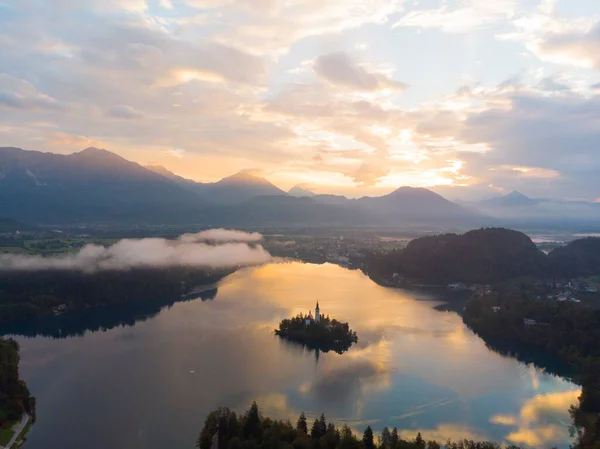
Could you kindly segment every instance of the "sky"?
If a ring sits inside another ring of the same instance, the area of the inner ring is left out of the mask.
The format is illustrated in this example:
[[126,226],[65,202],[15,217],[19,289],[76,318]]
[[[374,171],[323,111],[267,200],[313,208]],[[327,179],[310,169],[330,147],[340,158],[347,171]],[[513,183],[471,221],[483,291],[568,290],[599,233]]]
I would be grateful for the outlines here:
[[451,199],[484,199],[517,190],[531,197],[600,201],[600,2],[591,0],[0,0],[0,145],[67,154],[92,146],[106,149],[141,164],[158,164],[186,178],[212,182],[241,170],[253,170],[285,189],[297,184],[318,192],[354,196],[385,194],[403,185],[431,188]]

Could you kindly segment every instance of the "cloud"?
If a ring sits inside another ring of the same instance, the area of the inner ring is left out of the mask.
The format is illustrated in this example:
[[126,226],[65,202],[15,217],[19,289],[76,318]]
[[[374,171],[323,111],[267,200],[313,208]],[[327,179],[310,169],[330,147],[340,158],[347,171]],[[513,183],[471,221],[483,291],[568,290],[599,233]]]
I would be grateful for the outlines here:
[[264,237],[259,233],[254,232],[252,233],[248,233],[243,231],[224,229],[211,229],[192,234],[185,234],[180,237],[179,240],[185,243],[210,242],[259,242]]
[[108,115],[112,117],[118,118],[135,119],[143,117],[143,114],[137,111],[133,108],[129,106],[123,105],[113,106],[108,112]]
[[382,165],[375,163],[363,162],[358,169],[354,172],[353,177],[355,181],[365,186],[371,186],[376,184],[378,180],[379,180],[389,173],[390,169]]
[[462,2],[460,7],[454,9],[450,8],[445,4],[441,7],[436,9],[429,9],[413,11],[409,12],[393,25],[395,27],[405,27],[436,28],[449,33],[466,33],[478,30],[489,26],[504,19],[511,17],[515,13],[516,5],[516,0],[469,0],[471,1]]
[[563,63],[584,67],[589,67],[600,68],[600,21],[593,26],[586,30],[574,29],[567,30],[563,32],[547,33],[543,34],[534,44],[534,50],[537,55],[544,59],[554,62]]
[[[93,142],[143,164],[153,161],[192,179],[214,180],[248,166],[260,167],[284,188],[307,181],[319,191],[358,195],[387,193],[402,184],[420,185],[467,184],[488,193],[490,187],[523,190],[536,196],[598,197],[598,166],[592,154],[598,143],[594,117],[598,110],[594,73],[577,69],[546,70],[537,59],[582,67],[597,67],[598,17],[560,17],[548,0],[537,8],[509,0],[449,0],[429,9],[414,2],[382,0],[295,0],[291,2],[215,0],[90,0],[85,2],[21,0],[0,17],[2,56],[0,63],[0,138],[11,145],[63,153],[91,145],[76,142]],[[392,22],[398,27],[417,27],[459,33],[493,27],[495,31],[460,37],[433,33],[421,34],[389,29]],[[528,56],[523,72],[499,86],[485,86],[476,76],[495,81],[508,78]],[[395,47],[380,44],[406,35],[413,39],[410,46]],[[398,67],[400,76],[415,87],[400,96],[406,85],[394,78],[390,67]],[[427,48],[434,48],[439,57],[429,56]],[[530,53],[517,53],[523,45]],[[371,54],[378,64],[366,59]]]
[[322,372],[318,376],[310,387],[310,391],[317,397],[327,401],[335,402],[342,401],[355,396],[365,383],[379,383],[385,380],[388,373],[385,367],[378,363],[362,358],[351,360],[347,363]]
[[536,9],[529,14],[516,18],[512,22],[515,31],[499,34],[497,38],[522,42],[530,52],[542,61],[585,68],[600,68],[600,21],[592,15],[584,16],[561,16],[555,10],[553,1],[542,1]]
[[405,0],[296,0],[292,2],[264,1],[249,2],[226,0],[186,0],[187,4],[213,14],[216,20],[226,14],[229,19],[219,37],[220,41],[251,52],[255,54],[284,54],[292,44],[312,36],[340,33],[346,30],[358,29],[365,24],[373,23],[378,24],[385,23],[389,17],[402,9]]
[[548,91],[564,91],[570,89],[568,85],[560,83],[551,77],[545,77],[538,83],[537,88],[541,90]]
[[0,105],[11,108],[29,110],[59,110],[63,109],[58,101],[46,95],[40,94],[32,96],[27,96],[19,95],[14,93],[0,92]]
[[600,112],[600,96],[583,96],[567,89],[553,90],[550,96],[547,91],[518,86],[508,90],[498,88],[488,90],[476,96],[475,100],[485,102],[483,107],[479,106],[462,112],[463,117],[453,135],[453,140],[459,143],[458,150],[463,145],[485,144],[486,151],[480,152],[457,151],[456,157],[463,161],[462,173],[485,185],[492,185],[510,190],[519,190],[538,197],[577,198],[587,198],[591,200],[593,191],[600,188],[597,174],[600,167],[595,148],[600,144],[600,133],[596,125],[596,118]]
[[507,435],[506,439],[515,444],[524,444],[531,447],[548,447],[571,442],[565,435],[566,422],[570,421],[568,410],[570,406],[576,403],[580,392],[579,390],[550,393],[536,396],[526,401],[518,416],[506,415],[496,415],[489,419],[492,423],[516,428]]
[[343,52],[336,52],[320,56],[316,59],[314,67],[316,73],[323,78],[335,85],[340,85],[362,90],[377,90],[385,88],[404,90],[408,87],[406,84],[393,80],[382,74],[370,72],[356,63],[349,55]]
[[64,106],[60,102],[48,95],[38,92],[35,86],[28,81],[2,73],[0,73],[0,84],[3,90],[0,93],[0,106],[16,109],[34,111],[56,111],[63,110]]
[[174,7],[171,1],[172,0],[159,0],[159,6],[161,6],[163,8],[170,10],[174,9]]
[[29,256],[10,254],[0,256],[0,270],[34,271],[39,270],[80,270],[86,272],[93,272],[107,270],[127,270],[135,268],[163,268],[175,266],[189,266],[205,268],[223,268],[257,264],[268,262],[272,256],[260,246],[249,246],[247,242],[257,242],[261,236],[255,233],[250,234],[239,231],[220,229],[215,229],[193,234],[186,234],[175,240],[169,240],[158,238],[150,238],[137,240],[124,239],[107,248],[96,245],[87,245],[75,254],[55,257]]

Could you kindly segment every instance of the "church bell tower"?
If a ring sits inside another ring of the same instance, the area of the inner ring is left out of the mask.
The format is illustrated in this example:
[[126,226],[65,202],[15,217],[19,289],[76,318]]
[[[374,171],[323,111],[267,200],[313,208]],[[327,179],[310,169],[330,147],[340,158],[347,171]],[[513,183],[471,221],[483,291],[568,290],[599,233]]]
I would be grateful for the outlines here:
[[317,300],[315,311],[315,322],[320,322],[320,316],[321,318],[319,304]]

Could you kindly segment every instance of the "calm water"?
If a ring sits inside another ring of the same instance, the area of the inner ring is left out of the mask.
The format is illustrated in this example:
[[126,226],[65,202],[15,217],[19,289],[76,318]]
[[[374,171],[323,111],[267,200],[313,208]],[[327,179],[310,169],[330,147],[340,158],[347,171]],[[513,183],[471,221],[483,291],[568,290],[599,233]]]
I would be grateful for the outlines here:
[[[146,310],[143,306],[135,324],[58,339],[47,337],[17,337],[22,346],[22,374],[38,401],[38,420],[24,449],[101,449],[126,448],[171,449],[192,448],[207,412],[222,404],[243,412],[252,400],[257,400],[264,414],[295,421],[302,410],[312,417],[324,412],[329,420],[345,423],[361,432],[368,423],[378,431],[385,426],[397,426],[403,436],[414,436],[418,430],[427,438],[447,439],[464,437],[545,447],[568,445],[568,408],[577,398],[580,389],[568,381],[489,350],[482,341],[465,327],[457,313],[437,309],[443,296],[382,288],[360,273],[335,266],[289,263],[242,270],[222,280],[214,299],[180,302],[143,320]],[[359,344],[343,355],[331,353],[317,355],[279,340],[271,332],[281,319],[312,308],[319,299],[322,312],[348,322],[359,335]],[[102,311],[90,316],[90,328],[112,327],[122,314],[134,317],[135,311]],[[56,328],[51,333],[70,333]]]

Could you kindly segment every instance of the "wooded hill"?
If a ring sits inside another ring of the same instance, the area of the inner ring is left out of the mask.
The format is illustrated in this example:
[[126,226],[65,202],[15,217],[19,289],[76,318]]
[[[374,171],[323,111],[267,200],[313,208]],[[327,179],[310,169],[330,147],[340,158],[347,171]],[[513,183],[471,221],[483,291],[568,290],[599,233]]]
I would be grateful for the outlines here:
[[364,270],[376,280],[392,279],[395,275],[412,282],[439,284],[455,282],[484,284],[504,281],[513,278],[527,276],[542,278],[573,277],[600,274],[600,238],[588,238],[575,241],[562,248],[553,251],[548,256],[541,252],[527,235],[521,232],[502,228],[484,228],[461,234],[445,234],[422,237],[411,241],[406,248],[383,255],[373,254],[366,258]]

